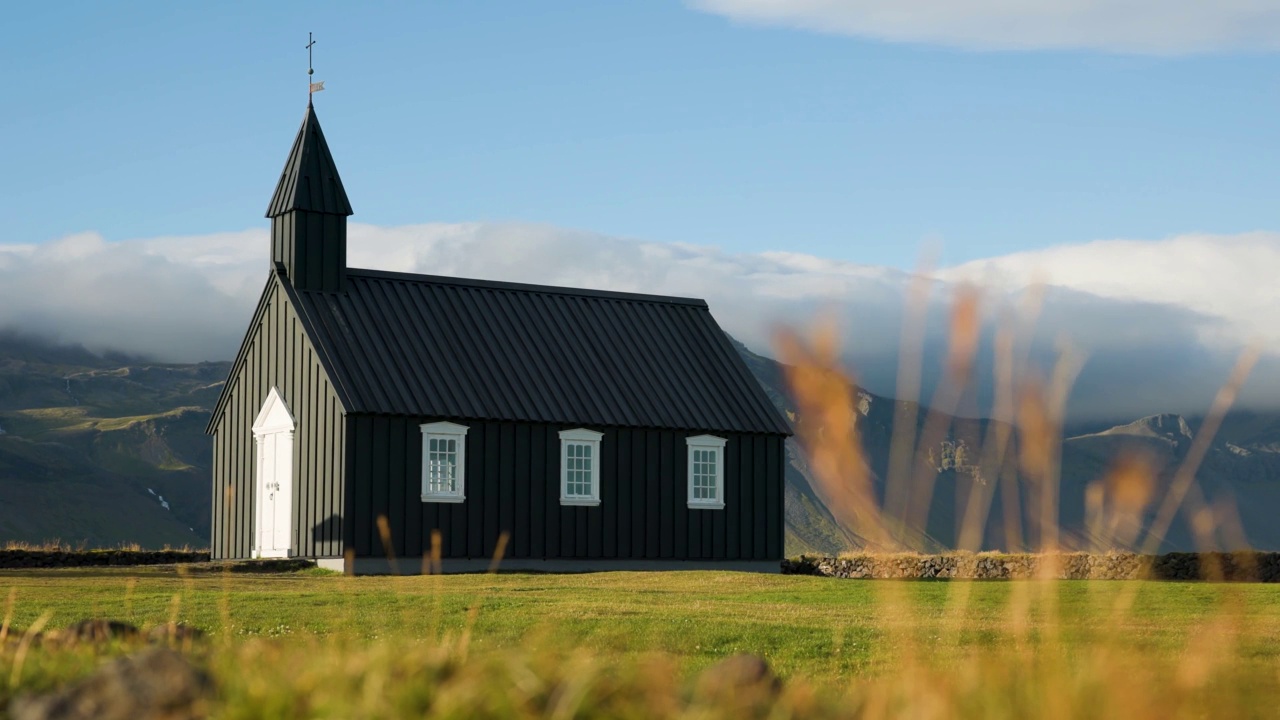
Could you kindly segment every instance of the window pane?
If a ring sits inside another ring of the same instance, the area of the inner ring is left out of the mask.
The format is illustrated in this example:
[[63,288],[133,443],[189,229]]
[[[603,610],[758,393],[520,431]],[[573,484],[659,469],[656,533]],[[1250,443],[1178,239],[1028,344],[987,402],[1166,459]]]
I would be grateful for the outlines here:
[[459,437],[428,436],[426,444],[427,451],[425,459],[426,471],[426,493],[433,494],[457,495],[460,491],[458,479],[459,475]]
[[588,442],[582,442],[564,441],[564,493],[566,497],[585,498],[592,498],[595,494],[592,473],[593,469],[592,460],[594,445]]
[[691,499],[696,500],[713,502],[718,500],[717,473],[720,451],[713,448],[695,448],[690,449],[690,483]]

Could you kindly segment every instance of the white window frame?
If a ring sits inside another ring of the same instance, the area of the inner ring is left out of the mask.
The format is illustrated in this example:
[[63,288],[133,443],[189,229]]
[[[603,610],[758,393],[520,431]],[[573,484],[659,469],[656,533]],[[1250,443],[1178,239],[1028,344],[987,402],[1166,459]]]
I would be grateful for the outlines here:
[[[425,502],[446,503],[461,503],[465,501],[466,461],[466,444],[465,439],[469,427],[447,422],[434,422],[420,425],[422,437],[421,500]],[[456,440],[457,458],[454,470],[456,474],[456,491],[448,492],[429,492],[430,480],[429,444],[432,439],[447,440]]]
[[[571,506],[598,506],[600,502],[600,446],[603,433],[582,428],[560,431],[559,436],[561,443],[560,476],[560,505]],[[570,445],[588,445],[591,449],[590,475],[592,492],[589,496],[568,494],[569,477],[569,461],[568,454]]]
[[[721,509],[725,508],[724,493],[724,464],[726,439],[710,435],[701,435],[686,438],[687,452],[687,504],[690,509]],[[715,454],[715,475],[714,479],[715,499],[695,498],[694,475],[695,452],[699,450],[712,450]]]

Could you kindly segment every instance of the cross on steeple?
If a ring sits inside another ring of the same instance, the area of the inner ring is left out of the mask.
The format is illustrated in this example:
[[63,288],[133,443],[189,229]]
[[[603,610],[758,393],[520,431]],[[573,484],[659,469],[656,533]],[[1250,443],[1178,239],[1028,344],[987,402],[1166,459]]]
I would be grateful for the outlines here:
[[312,58],[312,48],[316,43],[311,32],[309,32],[309,42],[305,47],[308,51],[308,65],[309,87],[309,94],[308,105],[311,106],[311,95],[317,92],[324,90],[324,85],[323,81],[317,83],[309,81],[314,72]]

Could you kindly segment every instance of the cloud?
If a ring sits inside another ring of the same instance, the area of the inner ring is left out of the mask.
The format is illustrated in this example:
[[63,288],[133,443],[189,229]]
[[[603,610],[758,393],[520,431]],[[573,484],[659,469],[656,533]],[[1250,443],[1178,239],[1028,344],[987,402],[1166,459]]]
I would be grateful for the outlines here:
[[1276,322],[1275,308],[1280,306],[1280,291],[1273,279],[1280,264],[1280,234],[1257,232],[1228,236],[1192,234],[1156,241],[1110,240],[1055,247],[972,262],[935,274],[944,283],[968,282],[985,287],[992,296],[1008,298],[1039,284],[1049,289],[1039,334],[1047,342],[1053,333],[1066,337],[1090,358],[1072,399],[1075,415],[1146,414],[1160,408],[1190,414],[1203,413],[1244,347],[1257,346],[1264,355],[1239,401],[1242,406],[1269,409],[1280,406],[1280,326]]
[[1238,347],[1241,343],[1256,341],[1270,349],[1280,349],[1280,323],[1276,323],[1275,308],[1280,307],[1280,287],[1274,280],[1280,265],[1280,234],[1257,232],[1224,237],[1199,234],[1184,235],[1160,241],[1110,240],[1049,248],[967,263],[938,274],[948,281],[966,280],[1008,291],[1024,287],[1038,281],[1112,300],[1144,301],[1184,308],[1203,317],[1197,328],[1197,341],[1218,348]]
[[186,361],[225,357],[236,350],[233,338],[242,334],[255,297],[265,279],[265,261],[249,262],[248,246],[261,247],[265,236],[257,231],[236,234],[109,243],[95,233],[82,233],[39,245],[0,245],[0,327],[81,344],[92,349],[125,351],[160,358]]
[[1125,53],[1170,54],[1241,50],[1272,50],[1280,47],[1280,6],[1272,0],[692,0],[697,9],[747,22],[788,26],[823,32],[892,41],[920,43],[988,50],[1091,49]]
[[[1130,417],[1157,412],[1201,413],[1246,339],[1261,334],[1274,354],[1280,335],[1267,315],[1279,300],[1268,273],[1280,266],[1280,235],[1255,234],[1229,237],[1191,236],[1153,242],[1101,242],[1008,256],[939,271],[932,280],[925,344],[926,389],[936,380],[946,341],[947,306],[957,283],[980,280],[985,286],[987,350],[996,321],[1041,278],[1050,282],[1032,354],[1049,363],[1058,337],[1067,337],[1090,358],[1071,405],[1075,417]],[[476,223],[383,227],[352,223],[349,229],[349,261],[358,267],[706,298],[722,327],[752,348],[769,354],[771,333],[779,324],[806,325],[822,310],[837,312],[850,365],[873,392],[893,393],[909,273],[788,252],[732,253],[713,247],[640,241],[539,225]],[[268,237],[264,229],[234,233],[107,242],[95,234],[81,234],[38,245],[0,245],[0,326],[83,345],[175,361],[227,359],[234,355],[265,280]],[[1280,407],[1280,375],[1272,354],[1260,369],[1246,399],[1256,407]],[[979,371],[989,376],[989,356]]]

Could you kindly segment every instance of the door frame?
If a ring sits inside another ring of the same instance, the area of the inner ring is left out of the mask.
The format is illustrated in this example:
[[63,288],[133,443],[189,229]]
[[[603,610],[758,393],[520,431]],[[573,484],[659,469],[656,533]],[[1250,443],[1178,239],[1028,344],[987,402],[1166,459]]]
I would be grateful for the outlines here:
[[[293,501],[296,470],[293,455],[296,421],[278,389],[272,386],[252,426],[255,458],[254,467],[254,522],[251,541],[253,558],[287,558],[292,550],[293,524]],[[287,504],[286,516],[290,525],[285,548],[262,548],[260,530],[263,526],[264,516],[265,479],[262,446],[267,435],[278,435],[276,451],[278,458],[282,453],[288,462],[288,476],[284,481],[288,486],[277,492],[283,493]]]

